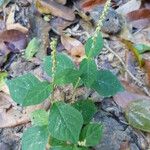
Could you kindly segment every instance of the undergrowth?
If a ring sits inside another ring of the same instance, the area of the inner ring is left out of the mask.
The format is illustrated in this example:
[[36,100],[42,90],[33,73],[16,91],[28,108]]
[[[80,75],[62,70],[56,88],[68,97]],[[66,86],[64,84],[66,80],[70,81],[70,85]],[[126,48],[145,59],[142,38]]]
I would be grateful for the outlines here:
[[[103,47],[103,39],[100,31],[102,23],[109,8],[110,4],[110,0],[108,0],[105,5],[104,10],[101,16],[97,27],[93,36],[89,38],[85,44],[85,51],[86,57],[81,62],[79,67],[76,66],[69,56],[63,53],[56,53],[57,39],[52,39],[51,46],[52,51],[52,55],[45,58],[43,64],[43,68],[47,75],[51,77],[51,82],[45,81],[41,81],[32,74],[28,73],[19,77],[6,81],[10,91],[11,96],[15,102],[23,106],[29,106],[38,104],[42,103],[45,99],[49,98],[51,102],[51,106],[48,111],[42,110],[38,110],[32,113],[32,127],[28,128],[23,134],[22,141],[22,150],[45,150],[45,146],[46,147],[51,150],[86,150],[99,144],[103,132],[103,128],[102,124],[92,121],[92,119],[97,110],[97,109],[94,103],[91,99],[76,99],[76,89],[79,87],[84,86],[91,89],[97,91],[101,96],[108,97],[112,96],[118,92],[124,90],[120,83],[114,75],[108,70],[98,70],[94,59],[101,51]],[[71,83],[74,87],[74,90],[72,92],[72,98],[70,102],[66,102],[59,99],[54,99],[54,95],[55,89],[60,86],[66,85]]]

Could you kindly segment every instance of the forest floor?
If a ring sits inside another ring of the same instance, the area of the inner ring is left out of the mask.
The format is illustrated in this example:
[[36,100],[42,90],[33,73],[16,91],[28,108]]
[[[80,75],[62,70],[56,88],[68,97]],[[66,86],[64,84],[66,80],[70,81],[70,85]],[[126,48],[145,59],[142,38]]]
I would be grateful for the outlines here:
[[[45,102],[39,105],[23,108],[14,102],[11,98],[8,88],[4,82],[5,77],[9,79],[14,78],[29,72],[33,73],[37,77],[42,80],[45,79],[49,80],[49,77],[43,72],[42,65],[42,61],[45,56],[51,55],[50,43],[52,36],[58,40],[57,51],[67,53],[78,66],[85,55],[84,43],[92,34],[95,30],[99,17],[102,12],[106,0],[54,0],[55,2],[43,0],[44,1],[36,0],[33,4],[32,0],[7,0],[5,3],[0,5],[0,150],[21,150],[21,138],[24,130],[31,125],[30,120],[30,113],[40,108],[46,109],[50,102],[46,100]],[[129,125],[125,117],[125,111],[130,102],[137,100],[150,100],[150,25],[150,4],[148,1],[138,0],[113,0],[111,7],[103,23],[103,26],[101,31],[104,39],[104,47],[102,51],[95,59],[98,69],[108,69],[119,78],[126,91],[121,92],[110,98],[105,98],[99,95],[95,92],[82,87],[78,89],[76,97],[87,98],[92,98],[98,107],[98,111],[93,119],[97,122],[101,122],[104,126],[104,132],[101,143],[94,148],[96,150],[150,150],[150,134],[136,129]],[[70,96],[72,87],[70,85],[59,89],[55,93],[55,98],[61,98],[64,92],[66,100]],[[33,50],[27,52],[27,46],[33,38],[37,38],[41,44],[39,50],[29,47]]]

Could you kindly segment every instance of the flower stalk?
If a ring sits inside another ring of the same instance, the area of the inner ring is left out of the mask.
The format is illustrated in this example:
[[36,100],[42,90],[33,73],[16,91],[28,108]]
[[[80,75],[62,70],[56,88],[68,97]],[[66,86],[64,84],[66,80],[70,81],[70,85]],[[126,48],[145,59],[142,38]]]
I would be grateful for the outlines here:
[[56,57],[57,50],[56,49],[57,43],[57,39],[55,38],[50,39],[52,40],[50,43],[50,47],[52,51],[51,55],[52,61],[52,80],[51,85],[52,83],[52,89],[51,100],[53,103],[54,99],[54,91],[56,86],[55,83],[55,75],[57,62]]

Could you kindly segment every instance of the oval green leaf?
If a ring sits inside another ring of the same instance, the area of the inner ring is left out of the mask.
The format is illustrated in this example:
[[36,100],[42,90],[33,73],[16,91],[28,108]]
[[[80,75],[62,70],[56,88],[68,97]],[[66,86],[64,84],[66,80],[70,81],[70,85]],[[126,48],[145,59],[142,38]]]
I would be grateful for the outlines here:
[[139,129],[143,131],[150,132],[150,101],[146,100],[139,100],[135,101],[130,104],[129,105],[126,110],[126,117],[128,121],[129,124],[135,128]]
[[90,87],[92,83],[96,80],[97,71],[97,67],[95,61],[92,59],[85,59],[81,62],[80,66],[80,70],[79,70],[81,73],[81,78],[83,82],[85,85],[85,86]]
[[114,95],[118,92],[120,92],[124,90],[121,84],[115,75],[113,75],[110,71],[106,70],[101,70],[97,72],[97,77],[96,82],[95,80],[91,86],[94,90],[95,90],[101,95],[105,97],[109,97]]
[[[71,58],[66,55],[67,54],[60,53],[58,54],[57,55],[56,59],[57,65],[55,74],[56,76],[65,72],[65,69],[74,69],[76,68],[74,63],[72,62]],[[50,76],[52,76],[52,60],[51,56],[47,56],[44,60],[44,65],[43,63],[44,71]]]
[[74,107],[79,111],[80,111],[83,117],[84,123],[85,124],[89,123],[93,117],[94,115],[97,111],[97,109],[93,101],[91,100],[79,100],[73,104],[73,108]]
[[66,104],[62,102],[57,102],[52,105],[49,116],[49,131],[51,136],[59,140],[68,141],[72,143],[77,143],[78,139],[79,141],[79,136],[83,123],[83,119],[81,113],[73,107],[68,104]]
[[16,102],[22,105],[23,106],[35,105],[40,103],[44,101],[47,97],[48,98],[52,89],[50,84],[47,82],[42,82],[38,80],[35,76],[30,73],[24,75],[11,80],[7,80],[6,83],[8,85],[11,96],[15,102]]
[[33,127],[29,128],[23,133],[22,142],[22,150],[45,150],[46,146],[46,145],[48,142],[48,131],[47,126],[44,126],[40,127]]

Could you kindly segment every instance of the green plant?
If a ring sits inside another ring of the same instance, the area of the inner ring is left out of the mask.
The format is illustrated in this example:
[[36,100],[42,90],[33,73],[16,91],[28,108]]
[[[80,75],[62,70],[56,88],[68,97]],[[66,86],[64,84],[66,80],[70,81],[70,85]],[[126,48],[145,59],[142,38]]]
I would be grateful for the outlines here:
[[[47,112],[44,110],[38,110],[32,113],[32,124],[34,126],[26,130],[23,135],[22,142],[22,150],[45,150],[46,144],[50,150],[88,150],[89,148],[98,144],[101,138],[103,128],[101,124],[90,121],[97,110],[95,105],[93,101],[89,99],[87,100],[77,100],[75,94],[76,94],[76,90],[80,85],[85,86],[96,91],[101,95],[105,97],[109,97],[115,94],[119,91],[122,91],[123,89],[120,83],[114,75],[110,71],[106,70],[98,70],[95,62],[94,57],[99,54],[103,47],[103,39],[101,33],[97,30],[93,37],[90,37],[85,44],[86,57],[81,63],[79,68],[74,64],[70,57],[65,54],[61,53],[56,53],[56,49],[57,41],[53,38],[51,43],[52,55],[45,58],[43,64],[43,69],[52,79],[50,83],[46,81],[42,81],[38,80],[35,76],[30,73],[24,75],[11,80],[7,80],[6,82],[9,88],[12,97],[14,101],[24,106],[36,105],[42,102],[51,95],[50,99],[51,101],[51,106],[49,112]],[[67,84],[71,84],[75,87],[72,93],[72,99],[70,103],[66,103],[63,101],[54,99],[54,95],[55,89],[59,86],[65,85]]]
[[53,100],[53,94],[56,87],[70,83],[74,85],[74,90],[74,92],[80,83],[81,84],[96,91],[101,95],[105,97],[111,96],[115,94],[123,89],[120,83],[114,75],[110,71],[106,70],[97,70],[96,63],[95,65],[94,57],[99,53],[102,48],[103,40],[101,34],[99,33],[96,39],[94,51],[89,51],[91,44],[91,37],[85,45],[86,55],[87,56],[81,63],[79,68],[77,68],[70,58],[66,55],[61,53],[56,54],[56,41],[51,44],[53,50],[52,57],[48,56],[44,59],[43,67],[46,73],[52,78],[52,82],[42,81],[38,80],[35,76],[30,73],[24,75],[11,80],[6,81],[10,91],[11,96],[15,101],[23,106],[28,106],[38,104],[42,102],[51,95],[51,100],[52,104],[49,113],[44,110],[38,110],[32,114],[32,122],[33,126],[25,131],[23,135],[22,144],[22,150],[44,150],[47,143],[50,145],[52,150],[77,150],[88,149],[88,147],[97,145],[102,135],[102,125],[94,122],[90,122],[94,115],[96,111],[96,107],[92,101],[93,100],[75,100],[75,92],[73,94],[72,99],[72,103],[68,104],[60,100]]

